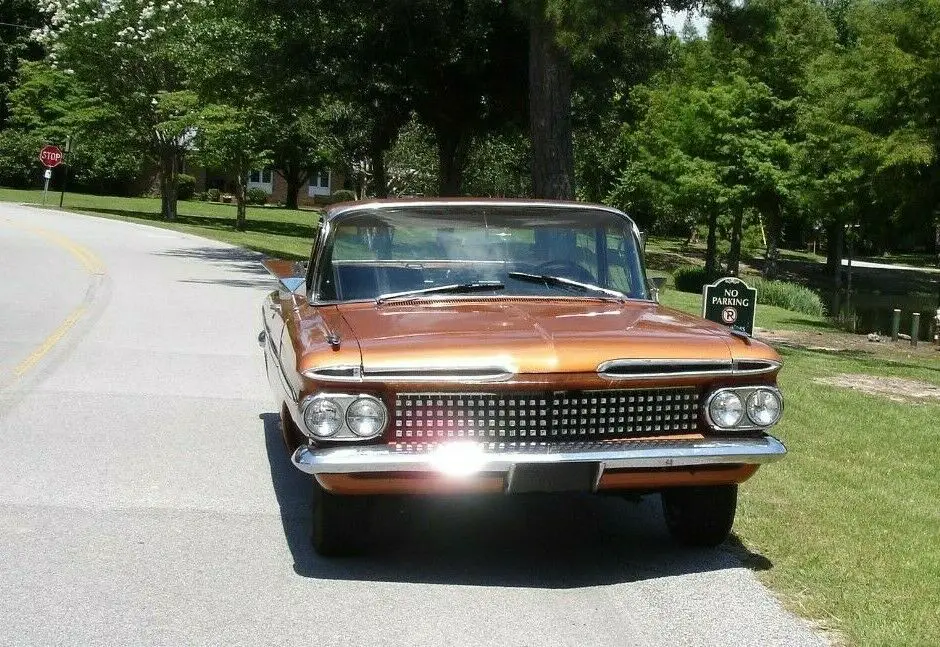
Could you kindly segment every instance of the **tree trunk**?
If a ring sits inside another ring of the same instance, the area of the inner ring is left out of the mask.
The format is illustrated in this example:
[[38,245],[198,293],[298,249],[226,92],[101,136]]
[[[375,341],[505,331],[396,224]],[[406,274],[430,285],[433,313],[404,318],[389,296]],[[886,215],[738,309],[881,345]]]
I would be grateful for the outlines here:
[[384,149],[381,145],[373,144],[371,153],[373,174],[375,187],[374,191],[376,197],[381,199],[388,197],[388,179],[384,156]]
[[731,276],[738,276],[739,272],[741,253],[741,246],[743,231],[743,211],[737,209],[733,217],[731,237],[727,266],[727,274]]
[[717,223],[718,219],[717,212],[711,210],[707,217],[707,227],[708,231],[707,235],[706,246],[705,270],[707,281],[712,282],[717,276]]
[[838,316],[840,309],[841,280],[844,236],[844,228],[841,222],[834,222],[827,225],[827,269],[832,279],[832,287],[831,316]]
[[160,163],[160,177],[159,181],[161,196],[161,215],[164,220],[171,221],[176,220],[177,210],[177,157],[175,151],[162,150],[161,154]]
[[782,231],[782,219],[779,205],[775,208],[769,209],[765,215],[766,229],[766,235],[765,260],[762,274],[765,279],[776,279],[778,274],[779,247],[779,243]]
[[244,231],[246,227],[246,173],[239,169],[236,180],[236,217],[235,228],[239,231]]
[[443,126],[436,128],[439,165],[439,195],[446,197],[459,196],[462,185],[464,168],[469,151],[469,137],[458,128]]
[[575,199],[575,183],[571,112],[572,67],[568,57],[555,42],[554,29],[545,16],[544,3],[540,1],[533,1],[530,20],[529,87],[530,109],[530,134],[533,154],[532,165],[532,181],[534,197],[553,199]]

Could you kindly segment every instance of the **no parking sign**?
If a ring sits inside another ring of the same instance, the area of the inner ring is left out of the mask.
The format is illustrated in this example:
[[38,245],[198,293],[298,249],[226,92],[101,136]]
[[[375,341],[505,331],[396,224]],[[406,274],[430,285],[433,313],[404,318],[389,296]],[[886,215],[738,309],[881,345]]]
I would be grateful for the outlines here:
[[753,334],[757,291],[736,277],[726,277],[703,287],[703,317],[711,321],[725,325],[735,330],[745,333],[749,336]]

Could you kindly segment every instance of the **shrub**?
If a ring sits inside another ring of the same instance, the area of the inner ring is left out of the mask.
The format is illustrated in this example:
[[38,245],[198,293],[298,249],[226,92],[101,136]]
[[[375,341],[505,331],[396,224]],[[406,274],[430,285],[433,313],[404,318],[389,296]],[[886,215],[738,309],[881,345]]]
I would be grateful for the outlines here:
[[268,197],[267,191],[259,187],[253,187],[246,190],[246,203],[253,205],[261,205],[266,204]]
[[176,176],[177,197],[181,200],[189,200],[193,198],[195,194],[195,190],[196,178],[191,175],[181,173]]
[[208,200],[215,202],[220,202],[221,192],[218,188],[209,188],[206,193]]
[[823,316],[826,311],[820,296],[808,288],[790,282],[766,280],[759,278],[747,278],[746,282],[757,290],[757,305],[770,305],[780,307],[790,311],[817,316]]
[[673,274],[674,282],[676,289],[683,292],[701,293],[703,288],[708,282],[704,267],[688,266],[684,266],[676,269]]
[[342,189],[334,192],[330,197],[330,201],[335,203],[351,201],[356,201],[356,195],[354,191],[346,189]]

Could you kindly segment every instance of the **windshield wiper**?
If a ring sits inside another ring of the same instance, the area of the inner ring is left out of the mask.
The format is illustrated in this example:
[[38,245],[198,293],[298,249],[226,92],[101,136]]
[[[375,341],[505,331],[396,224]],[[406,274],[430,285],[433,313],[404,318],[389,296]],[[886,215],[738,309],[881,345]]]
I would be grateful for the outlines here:
[[444,285],[393,293],[382,294],[376,297],[376,305],[380,304],[390,300],[406,298],[428,294],[443,293],[458,294],[485,291],[500,290],[505,288],[503,283],[496,281],[478,281],[468,283]]
[[620,292],[592,284],[577,281],[563,277],[558,276],[534,274],[519,272],[509,272],[508,276],[515,279],[528,282],[538,283],[565,288],[572,288],[576,291],[581,293],[590,291],[606,295],[622,303],[625,301],[625,296]]

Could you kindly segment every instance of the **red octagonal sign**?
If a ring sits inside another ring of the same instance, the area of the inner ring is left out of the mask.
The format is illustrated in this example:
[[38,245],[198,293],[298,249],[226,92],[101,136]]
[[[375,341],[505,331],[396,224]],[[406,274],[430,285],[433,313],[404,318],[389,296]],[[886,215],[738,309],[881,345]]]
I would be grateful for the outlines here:
[[61,151],[57,146],[51,145],[47,145],[41,149],[39,156],[41,163],[48,168],[52,168],[57,166],[62,163],[63,155]]

